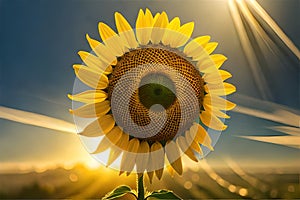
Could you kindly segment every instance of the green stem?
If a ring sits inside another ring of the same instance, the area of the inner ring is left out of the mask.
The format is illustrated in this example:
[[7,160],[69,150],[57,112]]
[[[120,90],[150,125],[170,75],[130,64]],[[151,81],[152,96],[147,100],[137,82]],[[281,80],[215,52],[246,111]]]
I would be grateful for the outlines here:
[[137,186],[138,196],[137,200],[144,200],[144,192],[145,194],[144,190],[143,175],[143,173],[139,178],[139,175],[137,175]]

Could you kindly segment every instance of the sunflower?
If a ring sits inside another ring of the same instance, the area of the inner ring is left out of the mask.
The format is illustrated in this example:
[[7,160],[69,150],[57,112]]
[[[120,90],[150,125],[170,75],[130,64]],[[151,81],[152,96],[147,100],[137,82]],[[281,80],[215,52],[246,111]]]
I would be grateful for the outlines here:
[[93,52],[78,51],[78,53],[84,64],[75,64],[73,68],[78,79],[90,88],[80,93],[68,96],[74,101],[83,103],[84,105],[69,111],[77,117],[94,119],[79,134],[86,137],[94,137],[99,139],[99,143],[93,154],[98,154],[109,149],[109,154],[107,163],[109,167],[121,154],[120,171],[129,174],[134,170],[138,173],[147,172],[151,182],[154,174],[161,179],[165,167],[172,173],[182,174],[182,154],[186,155],[196,163],[200,158],[203,146],[213,151],[212,141],[208,133],[211,129],[221,132],[227,128],[223,120],[230,117],[225,112],[234,108],[235,104],[229,101],[224,97],[236,91],[234,85],[223,82],[231,77],[230,73],[219,68],[227,58],[220,54],[211,54],[217,46],[217,42],[210,42],[210,36],[191,37],[194,27],[193,21],[182,25],[178,16],[170,20],[165,12],[152,14],[149,9],[139,11],[134,30],[126,19],[119,13],[115,13],[116,32],[103,22],[99,22],[99,31],[102,43],[86,35],[87,40]]

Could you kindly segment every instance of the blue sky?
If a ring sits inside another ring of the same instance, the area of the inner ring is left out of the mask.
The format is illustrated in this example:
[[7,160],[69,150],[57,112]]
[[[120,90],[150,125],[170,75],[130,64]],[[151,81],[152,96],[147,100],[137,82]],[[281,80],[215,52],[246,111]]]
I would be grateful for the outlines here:
[[[170,18],[179,16],[182,22],[195,21],[195,27],[193,36],[204,35],[210,35],[213,41],[217,41],[219,45],[215,53],[224,53],[229,59],[222,67],[232,73],[233,77],[229,81],[237,86],[237,93],[229,98],[244,106],[255,107],[263,110],[267,108],[260,105],[254,105],[240,96],[246,96],[261,100],[265,100],[285,106],[299,115],[299,66],[295,57],[280,41],[274,33],[270,35],[276,43],[279,50],[277,55],[272,54],[266,47],[262,53],[265,57],[261,56],[260,65],[266,79],[272,98],[264,99],[260,93],[242,48],[229,11],[226,1],[191,0],[183,1],[141,1],[135,0],[119,1],[115,0],[95,1],[85,1],[81,0],[73,1],[18,1],[0,0],[0,105],[41,114],[68,121],[73,122],[72,116],[68,112],[71,104],[66,95],[71,93],[75,77],[71,65],[82,62],[77,54],[79,50],[91,51],[85,39],[85,34],[89,33],[92,38],[99,38],[97,26],[100,20],[114,27],[114,12],[119,11],[134,25],[139,8],[148,8],[153,12],[166,11]],[[0,162],[15,162],[61,160],[69,156],[73,158],[76,153],[83,151],[83,147],[77,147],[78,142],[77,138],[55,131],[0,119]],[[266,162],[280,164],[288,162],[295,164],[299,156],[298,149],[277,145],[258,142],[236,137],[238,135],[283,135],[267,128],[281,124],[239,113],[231,112],[232,118],[227,121],[229,128],[222,135],[215,148],[215,152],[210,155],[211,159],[219,160],[228,157],[245,162]],[[300,46],[298,17],[299,1],[295,0],[279,0],[275,1],[267,0],[258,2],[279,25],[298,48]],[[266,31],[271,31],[261,22]]]

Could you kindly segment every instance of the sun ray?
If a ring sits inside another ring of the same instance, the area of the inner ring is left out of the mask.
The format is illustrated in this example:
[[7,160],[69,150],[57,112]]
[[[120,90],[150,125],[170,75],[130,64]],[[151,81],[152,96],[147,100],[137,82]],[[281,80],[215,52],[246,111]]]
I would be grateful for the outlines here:
[[238,107],[237,105],[232,111],[235,112],[255,117],[268,120],[279,123],[287,125],[293,127],[298,127],[300,126],[299,121],[300,123],[300,111],[294,108],[292,108],[279,104],[269,101],[262,100],[244,95],[238,94],[236,94],[235,99],[238,103]]
[[239,7],[242,12],[243,16],[244,16],[246,21],[250,28],[255,38],[256,42],[258,42],[258,45],[261,46],[260,40],[261,39],[268,48],[273,54],[276,54],[276,48],[278,48],[272,39],[268,36],[266,32],[261,26],[255,18],[247,6],[245,1],[243,0],[239,0],[241,1],[237,1]]
[[248,139],[263,142],[277,144],[285,146],[287,146],[295,148],[300,149],[300,136],[239,136],[239,137]]
[[25,124],[41,127],[59,131],[66,133],[70,133],[74,134],[77,132],[76,129],[75,125],[72,123],[67,122],[63,120],[35,113],[6,107],[2,106],[0,106],[0,118]]
[[264,100],[265,99],[272,99],[272,96],[266,80],[264,76],[260,67],[259,62],[256,56],[244,26],[237,6],[234,0],[229,0],[228,3],[231,15],[233,19],[234,24],[238,33],[242,47],[248,62],[253,74],[254,79],[260,93]]
[[247,1],[248,5],[256,11],[260,16],[273,30],[276,34],[284,43],[294,54],[299,60],[300,58],[300,51],[279,26],[271,17],[259,4],[256,0],[251,0]]

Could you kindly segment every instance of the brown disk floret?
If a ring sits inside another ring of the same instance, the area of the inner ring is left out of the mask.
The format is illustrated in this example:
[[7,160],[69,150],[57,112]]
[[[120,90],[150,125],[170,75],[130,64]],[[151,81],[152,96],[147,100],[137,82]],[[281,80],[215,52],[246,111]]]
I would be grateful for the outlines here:
[[[193,89],[193,92],[198,100],[198,111],[202,106],[204,94],[204,82],[198,70],[186,59],[176,53],[166,49],[149,47],[147,48],[142,48],[130,51],[119,58],[111,76],[109,76],[109,85],[108,89],[109,99],[111,98],[114,88],[117,83],[124,74],[130,70],[139,66],[149,64],[161,64],[179,72],[188,82]],[[188,110],[182,111],[180,105],[178,98],[175,98],[173,102],[166,108],[167,117],[167,121],[162,129],[156,135],[149,138],[144,138],[140,140],[146,140],[150,142],[158,141],[163,142],[174,138],[179,131],[181,132],[187,130],[192,124],[195,119],[195,115],[193,110]],[[131,119],[140,126],[145,126],[149,124],[151,120],[149,114],[149,109],[141,101],[138,88],[137,88],[130,98],[129,109]],[[125,132],[131,133],[132,130],[127,126],[129,119],[123,117],[126,110],[119,109],[116,114],[121,120],[116,120],[119,126],[123,128]],[[175,80],[171,79],[177,93],[179,87],[186,87],[185,85]],[[176,97],[180,96],[183,101],[189,102],[189,95],[175,93]],[[182,119],[182,112],[186,112],[190,113],[190,117],[184,117],[187,119]],[[180,90],[182,91],[186,90],[184,88]],[[158,112],[157,117],[161,114]],[[199,113],[195,113],[197,117]],[[179,129],[180,126],[184,128]]]

